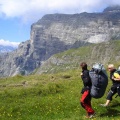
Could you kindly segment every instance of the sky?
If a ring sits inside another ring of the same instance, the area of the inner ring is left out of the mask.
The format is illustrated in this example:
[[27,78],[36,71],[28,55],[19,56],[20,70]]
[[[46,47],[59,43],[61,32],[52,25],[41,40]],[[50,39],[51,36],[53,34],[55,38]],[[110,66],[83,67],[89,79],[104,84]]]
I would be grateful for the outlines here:
[[31,25],[36,22],[40,19],[46,14],[62,13],[67,14],[72,14],[84,12],[89,12],[87,13],[96,12],[102,12],[104,8],[108,7],[106,6],[116,5],[120,5],[120,0],[0,0],[0,45],[7,45],[18,46],[19,43],[30,39],[30,37]]

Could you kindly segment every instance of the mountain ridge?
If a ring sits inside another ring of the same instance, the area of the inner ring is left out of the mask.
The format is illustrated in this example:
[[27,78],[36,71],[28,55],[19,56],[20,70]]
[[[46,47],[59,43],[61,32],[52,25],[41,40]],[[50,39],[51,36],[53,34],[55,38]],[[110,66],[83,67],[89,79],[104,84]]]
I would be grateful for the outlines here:
[[18,48],[14,51],[8,54],[3,57],[1,57],[0,68],[0,77],[9,76],[13,76],[19,74],[27,75],[32,73],[33,71],[41,66],[43,62],[50,58],[52,55],[65,51],[69,49],[76,48],[87,45],[92,43],[96,43],[105,42],[112,40],[119,40],[120,38],[120,12],[116,11],[118,12],[112,12],[92,13],[88,13],[84,12],[84,13],[68,15],[62,14],[58,14],[46,15],[44,16],[37,22],[31,25],[30,40],[28,40],[20,44]]
[[17,48],[10,46],[8,46],[0,45],[0,53],[6,53],[14,51],[16,48],[17,50]]

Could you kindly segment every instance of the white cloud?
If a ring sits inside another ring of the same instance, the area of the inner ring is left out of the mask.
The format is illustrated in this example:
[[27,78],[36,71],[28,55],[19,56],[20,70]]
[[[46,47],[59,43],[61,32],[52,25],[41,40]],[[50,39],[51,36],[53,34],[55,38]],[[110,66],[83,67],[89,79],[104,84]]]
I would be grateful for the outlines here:
[[0,17],[2,13],[2,15],[8,17],[19,17],[26,21],[32,21],[37,20],[45,14],[54,13],[78,13],[86,11],[87,12],[94,12],[98,11],[103,10],[106,6],[111,5],[119,4],[120,6],[120,0],[0,0]]
[[0,39],[0,45],[7,46],[11,46],[15,48],[17,48],[20,43],[18,42],[11,42],[7,40]]

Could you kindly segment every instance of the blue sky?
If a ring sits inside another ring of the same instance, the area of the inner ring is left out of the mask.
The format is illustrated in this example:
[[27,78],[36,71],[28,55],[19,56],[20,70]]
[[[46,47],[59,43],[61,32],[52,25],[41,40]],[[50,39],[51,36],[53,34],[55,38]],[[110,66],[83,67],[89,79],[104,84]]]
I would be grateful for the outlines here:
[[30,32],[31,24],[32,24],[40,19],[43,15],[47,14],[62,13],[72,14],[84,12],[101,12],[105,8],[108,6],[113,5],[120,5],[120,0],[0,0],[0,40],[0,44],[5,45],[10,45],[17,46],[19,43],[27,40],[30,39]]

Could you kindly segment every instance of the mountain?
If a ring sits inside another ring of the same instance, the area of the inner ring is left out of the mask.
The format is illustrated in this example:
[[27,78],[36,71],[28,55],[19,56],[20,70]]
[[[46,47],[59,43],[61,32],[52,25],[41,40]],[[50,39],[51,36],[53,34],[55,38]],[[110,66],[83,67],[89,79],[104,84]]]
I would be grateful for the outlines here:
[[52,55],[65,51],[69,49],[76,48],[88,45],[92,43],[97,43],[106,42],[112,40],[120,40],[120,12],[117,6],[117,10],[116,11],[116,7],[109,7],[109,9],[107,8],[101,13],[86,13],[86,12],[78,14],[51,14],[43,16],[42,18],[35,23],[31,25],[30,40],[25,41],[27,42],[22,42],[16,50],[7,54],[4,56],[0,56],[1,61],[0,64],[0,75],[1,77],[8,76],[13,76],[17,74],[21,74],[26,75],[32,73],[35,69],[40,67],[44,61],[48,60]]
[[14,51],[16,48],[17,50],[17,48],[10,46],[6,46],[0,45],[0,53],[5,53]]

